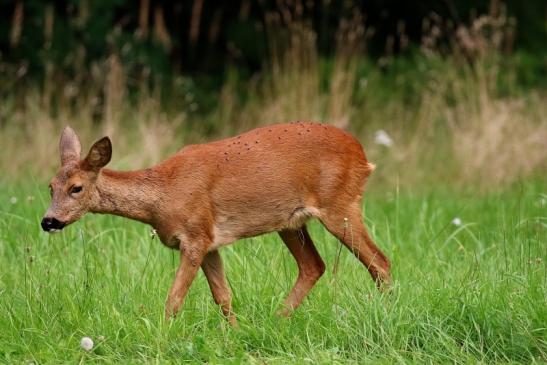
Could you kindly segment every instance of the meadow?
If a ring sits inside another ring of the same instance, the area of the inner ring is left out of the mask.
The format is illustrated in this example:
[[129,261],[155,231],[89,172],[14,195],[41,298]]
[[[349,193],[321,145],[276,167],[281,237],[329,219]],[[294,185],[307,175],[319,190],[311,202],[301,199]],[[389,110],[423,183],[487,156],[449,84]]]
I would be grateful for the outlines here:
[[[50,62],[40,83],[25,78],[25,65],[0,65],[5,72],[0,75],[0,296],[0,363],[212,363],[216,364],[447,363],[547,363],[547,90],[520,82],[526,60],[505,50],[512,24],[505,16],[476,18],[469,26],[446,36],[443,44],[434,23],[419,49],[403,58],[390,55],[375,60],[358,46],[368,34],[365,28],[348,23],[338,34],[335,55],[323,58],[314,46],[316,34],[298,22],[290,25],[281,50],[273,47],[270,61],[252,78],[228,64],[222,85],[205,93],[197,79],[180,73],[166,83],[145,70],[136,76],[133,66],[124,64],[123,49],[85,68],[76,58],[61,67]],[[108,167],[124,170],[142,168],[158,162],[186,144],[209,141],[268,124],[304,119],[330,123],[350,131],[361,141],[376,170],[368,182],[363,209],[371,235],[392,261],[394,287],[390,293],[378,293],[366,269],[317,222],[309,222],[310,232],[328,270],[290,319],[275,316],[297,276],[296,263],[276,234],[242,240],[221,250],[240,328],[231,328],[214,302],[202,273],[194,280],[181,314],[174,321],[164,321],[164,303],[178,263],[178,253],[163,246],[145,225],[117,217],[89,215],[54,236],[41,231],[39,223],[49,203],[48,182],[59,166],[58,140],[63,127],[70,124],[81,136],[84,154],[93,142],[106,134],[113,140],[113,159]],[[90,352],[80,348],[81,337],[90,337],[96,345]]]
[[[181,315],[171,323],[163,320],[164,301],[178,263],[177,254],[152,237],[148,227],[116,217],[90,215],[55,236],[40,232],[39,221],[48,203],[47,188],[37,184],[3,187],[0,198],[4,207],[0,227],[0,359],[3,363],[117,362],[180,363],[414,363],[544,363],[547,359],[546,210],[547,198],[543,181],[531,180],[498,192],[454,194],[442,189],[432,189],[426,194],[371,188],[365,206],[367,224],[376,240],[392,260],[394,289],[390,294],[379,294],[364,267],[317,222],[310,222],[310,232],[327,266],[327,271],[292,318],[279,318],[275,314],[296,278],[296,264],[276,234],[247,239],[221,250],[240,328],[231,328],[212,299],[204,276],[200,273],[192,286]],[[86,335],[96,342],[91,352],[80,349],[80,339]]]

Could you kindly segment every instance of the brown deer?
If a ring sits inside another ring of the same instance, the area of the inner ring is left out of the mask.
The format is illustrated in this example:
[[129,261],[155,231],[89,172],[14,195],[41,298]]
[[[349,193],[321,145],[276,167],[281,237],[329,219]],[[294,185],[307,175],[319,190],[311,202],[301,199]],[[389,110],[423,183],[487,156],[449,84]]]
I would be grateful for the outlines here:
[[277,231],[296,261],[299,272],[296,282],[284,303],[282,314],[289,315],[301,302],[326,269],[306,229],[306,220],[316,218],[356,256],[368,270],[379,287],[390,286],[390,266],[387,258],[374,243],[363,224],[361,204],[365,181],[375,167],[367,161],[360,143],[348,133],[332,126],[305,122],[297,122],[259,128],[235,137],[209,143],[188,146],[156,166],[138,171],[120,172],[103,168],[111,159],[112,148],[110,139],[105,137],[96,142],[84,159],[80,160],[81,146],[76,134],[69,126],[64,129],[60,142],[61,167],[50,183],[52,202],[41,223],[43,230],[53,233],[81,218],[86,212],[114,214],[137,220],[152,226],[165,246],[180,250],[180,264],[166,302],[166,317],[175,316],[199,268],[203,270],[215,301],[232,324],[237,324],[231,308],[231,298],[218,249],[239,239]]

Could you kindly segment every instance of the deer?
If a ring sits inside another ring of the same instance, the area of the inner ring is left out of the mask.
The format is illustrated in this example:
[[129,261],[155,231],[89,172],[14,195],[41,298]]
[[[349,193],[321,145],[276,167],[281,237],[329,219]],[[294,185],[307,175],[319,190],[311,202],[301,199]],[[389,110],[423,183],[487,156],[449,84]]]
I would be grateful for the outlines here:
[[365,183],[375,166],[367,161],[364,150],[358,140],[346,131],[330,125],[310,122],[292,122],[261,127],[234,137],[202,144],[189,145],[155,166],[133,171],[117,171],[105,168],[112,156],[112,142],[107,136],[93,144],[85,158],[81,159],[81,143],[75,131],[68,126],[63,130],[59,144],[61,165],[49,185],[51,203],[40,224],[45,232],[54,233],[75,222],[88,212],[121,216],[150,225],[164,245],[180,252],[179,264],[165,304],[165,318],[170,319],[176,316],[199,269],[203,271],[215,302],[232,325],[238,326],[232,307],[232,297],[225,275],[219,249],[240,239],[277,232],[296,262],[298,273],[296,281],[285,300],[280,314],[287,317],[297,308],[325,271],[325,265],[308,232],[305,224],[311,219],[316,219],[350,251],[364,265],[380,290],[391,287],[390,262],[374,242],[365,227],[362,215],[362,201]]

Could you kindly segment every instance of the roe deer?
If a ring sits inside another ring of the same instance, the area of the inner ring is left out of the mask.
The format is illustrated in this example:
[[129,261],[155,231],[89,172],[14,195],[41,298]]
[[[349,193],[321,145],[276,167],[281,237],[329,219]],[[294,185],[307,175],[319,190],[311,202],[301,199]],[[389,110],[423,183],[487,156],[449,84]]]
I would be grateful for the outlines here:
[[150,224],[167,247],[180,250],[180,265],[169,293],[165,309],[167,319],[176,314],[199,268],[203,269],[215,301],[232,324],[237,324],[231,308],[231,294],[227,285],[218,249],[241,238],[277,231],[296,261],[299,272],[296,282],[285,301],[283,314],[288,315],[297,307],[325,270],[325,266],[306,229],[306,220],[316,218],[354,254],[368,270],[379,287],[390,285],[390,266],[387,258],[374,243],[363,224],[361,202],[366,179],[374,168],[367,160],[359,142],[348,133],[332,126],[305,122],[297,122],[259,128],[235,137],[209,143],[188,146],[158,165],[138,171],[120,172],[103,168],[111,160],[112,146],[107,136],[94,143],[85,159],[80,159],[81,147],[79,139],[70,126],[64,129],[60,142],[61,167],[50,183],[52,202],[41,223],[43,230],[54,233],[83,216],[86,212],[115,214]]

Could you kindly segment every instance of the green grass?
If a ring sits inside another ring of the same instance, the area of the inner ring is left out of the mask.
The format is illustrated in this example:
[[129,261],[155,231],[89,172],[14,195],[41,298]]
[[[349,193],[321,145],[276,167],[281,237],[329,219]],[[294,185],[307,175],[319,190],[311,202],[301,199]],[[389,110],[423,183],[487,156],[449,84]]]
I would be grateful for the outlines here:
[[[367,222],[376,240],[392,260],[395,288],[389,296],[377,293],[366,269],[344,248],[336,276],[332,271],[340,244],[316,222],[310,222],[310,231],[327,265],[327,271],[291,319],[279,319],[275,314],[296,278],[296,264],[276,234],[244,240],[222,250],[240,329],[231,329],[213,302],[202,273],[193,283],[181,314],[174,322],[163,321],[164,301],[178,261],[176,252],[163,247],[144,225],[117,217],[89,215],[60,234],[51,236],[41,232],[38,224],[49,200],[45,183],[37,187],[5,186],[0,187],[0,362],[13,363],[105,362],[110,363],[144,362],[173,363],[191,362],[230,363],[438,363],[547,362],[547,200],[545,180],[523,182],[501,192],[482,195],[433,189],[425,193],[370,191],[365,204]],[[93,338],[96,346],[90,353],[80,349],[79,342],[84,335]],[[463,221],[461,227],[450,223],[457,216]]]

